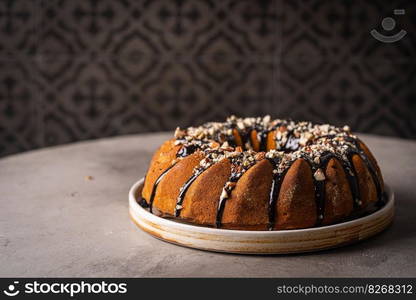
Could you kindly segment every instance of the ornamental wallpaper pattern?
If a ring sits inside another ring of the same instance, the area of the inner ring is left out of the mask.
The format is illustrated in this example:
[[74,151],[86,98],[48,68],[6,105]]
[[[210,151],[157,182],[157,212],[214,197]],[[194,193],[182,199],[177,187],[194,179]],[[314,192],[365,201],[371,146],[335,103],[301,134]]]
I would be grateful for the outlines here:
[[[81,140],[124,134],[168,130],[212,120],[223,120],[227,115],[252,116],[270,114],[275,117],[333,123],[337,125],[348,124],[356,131],[410,138],[416,138],[416,1],[333,1],[273,0],[269,1],[159,0],[1,0],[0,5],[0,156],[27,150]],[[387,44],[376,40],[370,34],[371,28],[386,33],[382,27],[382,19],[389,16],[396,20],[394,33],[402,28],[408,33],[400,42]],[[394,9],[405,9],[405,15],[393,15]]]

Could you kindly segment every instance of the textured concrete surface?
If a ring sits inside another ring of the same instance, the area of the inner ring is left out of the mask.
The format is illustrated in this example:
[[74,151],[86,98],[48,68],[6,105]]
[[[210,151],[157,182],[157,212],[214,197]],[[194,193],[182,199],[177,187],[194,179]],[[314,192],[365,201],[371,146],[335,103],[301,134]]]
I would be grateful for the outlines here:
[[129,218],[127,193],[131,185],[144,175],[152,153],[168,134],[155,134],[122,137],[75,144],[40,150],[0,159],[0,276],[99,276],[166,277],[198,276],[252,277],[287,276],[292,277],[309,276],[416,276],[416,195],[416,142],[362,135],[379,160],[386,182],[392,186],[396,194],[396,217],[392,226],[385,232],[367,241],[343,248],[310,254],[275,256],[249,256],[213,253],[180,247],[157,240],[136,228]]

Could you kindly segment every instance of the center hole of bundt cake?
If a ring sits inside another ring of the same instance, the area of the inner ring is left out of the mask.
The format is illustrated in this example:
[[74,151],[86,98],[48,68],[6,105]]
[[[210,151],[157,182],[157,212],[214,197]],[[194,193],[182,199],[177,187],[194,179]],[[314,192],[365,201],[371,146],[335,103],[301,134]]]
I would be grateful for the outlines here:
[[[257,152],[267,152],[271,150],[278,149],[283,152],[290,153],[296,151],[300,148],[300,138],[292,134],[292,132],[288,132],[283,136],[278,136],[274,135],[270,136],[274,132],[261,131],[259,130],[241,131],[234,129],[233,134],[231,139],[227,139],[226,141],[230,147],[237,149],[241,147],[242,151],[251,150]],[[216,142],[221,143],[225,141],[219,136]],[[279,143],[279,147],[276,147],[276,143]]]
[[245,119],[242,121],[237,119],[236,123],[208,123],[198,127],[191,127],[184,131],[178,127],[175,132],[175,139],[183,142],[186,146],[180,150],[179,156],[185,156],[197,150],[203,144],[211,143],[218,144],[212,148],[219,146],[223,149],[229,148],[228,151],[233,151],[241,152],[245,151],[264,152],[277,149],[283,152],[290,153],[299,150],[304,143],[305,138],[300,132],[295,130],[296,128],[292,123],[290,129],[285,125],[269,125],[270,120],[266,120],[264,125],[258,120],[245,125]]

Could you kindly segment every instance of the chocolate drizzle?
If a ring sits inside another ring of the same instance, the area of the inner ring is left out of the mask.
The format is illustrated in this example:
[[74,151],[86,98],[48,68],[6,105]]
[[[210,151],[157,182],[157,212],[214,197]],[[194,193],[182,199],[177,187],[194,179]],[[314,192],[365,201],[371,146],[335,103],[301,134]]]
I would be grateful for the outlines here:
[[150,195],[149,204],[149,211],[152,212],[153,207],[153,203],[157,188],[160,182],[165,176],[172,168],[175,164],[173,164],[170,166],[165,170],[159,176],[155,182],[152,188],[151,197]]
[[241,160],[245,154],[241,153],[231,157],[227,158],[231,161],[231,172],[230,176],[223,189],[218,203],[216,216],[215,227],[220,228],[222,223],[222,219],[227,199],[229,199],[232,191],[236,185],[238,181],[247,170],[254,165],[256,161],[253,157],[247,158],[245,160]]
[[295,151],[299,149],[299,138],[298,138],[293,134],[293,130],[289,131],[288,130],[287,137],[288,135],[287,140],[284,146],[283,151],[287,152],[291,153],[289,152]]
[[[268,228],[269,230],[273,230],[276,222],[276,218],[275,214],[277,203],[278,198],[283,180],[290,166],[289,167],[285,169],[285,171],[281,173],[277,173],[273,174],[273,176],[271,188],[269,195],[268,214]],[[273,166],[278,165],[279,161],[277,161],[277,162],[272,159],[268,159]]]
[[[326,182],[325,173],[328,164],[331,159],[335,159],[340,163],[347,178],[353,200],[354,210],[361,209],[361,202],[358,178],[352,159],[354,155],[359,155],[369,171],[371,175],[377,190],[378,201],[382,202],[383,194],[382,187],[375,166],[360,146],[359,140],[349,132],[349,128],[339,128],[328,125],[313,125],[307,122],[294,123],[293,121],[277,120],[270,120],[271,117],[238,119],[239,118],[230,118],[224,123],[208,123],[200,127],[191,127],[186,130],[177,129],[175,133],[177,139],[175,143],[183,145],[177,153],[178,160],[188,156],[196,151],[203,151],[205,156],[200,165],[195,168],[192,175],[180,188],[174,213],[175,217],[179,217],[186,193],[194,181],[208,168],[222,159],[229,159],[231,163],[231,174],[222,191],[217,207],[215,226],[221,227],[226,202],[241,176],[259,160],[255,158],[256,152],[252,151],[254,142],[251,138],[251,134],[255,129],[259,151],[267,151],[266,157],[273,166],[273,175],[268,204],[268,230],[273,230],[277,221],[276,208],[282,183],[289,169],[296,160],[303,159],[308,163],[312,171],[317,213],[316,226],[320,226],[325,217],[325,186]],[[161,174],[154,184],[149,202],[149,208],[151,212],[157,186],[166,174],[174,166],[172,165]],[[268,150],[268,136],[271,131],[276,131],[276,150]],[[242,142],[242,152],[236,152],[237,141],[232,130],[236,130]]]
[[347,179],[349,183],[350,189],[353,199],[353,204],[355,209],[359,208],[361,205],[361,198],[359,189],[358,184],[358,177],[356,171],[352,162],[352,157],[355,152],[354,151],[350,151],[350,152],[346,154],[347,158],[347,160],[343,160],[338,158],[338,160],[342,165],[344,169],[344,173],[346,174]]
[[267,130],[261,129],[259,130],[257,130],[257,138],[259,141],[260,147],[259,151],[267,151],[267,139],[268,133],[271,131]]
[[353,142],[359,150],[357,154],[359,155],[365,164],[371,175],[374,183],[376,187],[377,195],[378,199],[378,203],[381,204],[383,203],[383,192],[382,190],[380,181],[377,174],[376,168],[370,159],[369,159],[360,145],[360,141],[357,139],[352,139]]
[[[219,200],[217,210],[215,224],[216,227],[219,228],[221,227],[223,214],[225,207],[226,202],[229,197],[229,194],[227,197],[223,197],[221,196]],[[228,181],[229,182],[235,184],[237,184],[236,183],[240,177],[235,174],[236,173],[232,174],[231,175]],[[224,192],[229,193],[231,193],[233,187],[229,188],[228,192],[226,187],[223,188],[223,194]]]
[[176,155],[178,157],[182,157],[182,158],[187,156],[195,152],[198,148],[196,145],[189,145],[181,147]]
[[179,196],[178,194],[177,201],[174,212],[175,217],[179,217],[181,211],[183,207],[182,206],[184,199],[186,193],[188,189],[191,185],[197,178],[199,175],[203,173],[204,169],[200,169],[190,177],[180,189]]
[[[317,180],[315,175],[313,179],[315,190],[315,194],[317,213],[317,220],[315,225],[320,226],[324,218],[325,202],[325,180]],[[332,153],[326,152],[321,155],[320,160],[318,164],[311,160],[311,157],[303,156],[304,160],[308,162],[310,166],[313,173],[320,172],[324,173],[324,170],[326,170],[327,165],[331,158],[337,157]]]

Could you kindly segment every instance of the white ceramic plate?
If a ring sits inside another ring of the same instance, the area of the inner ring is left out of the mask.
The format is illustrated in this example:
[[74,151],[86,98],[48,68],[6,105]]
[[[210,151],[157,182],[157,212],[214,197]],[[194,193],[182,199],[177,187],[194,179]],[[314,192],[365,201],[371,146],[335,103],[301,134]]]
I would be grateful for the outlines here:
[[354,243],[368,238],[382,231],[392,222],[394,215],[394,195],[392,190],[386,185],[386,192],[388,196],[387,202],[382,208],[371,214],[354,220],[333,225],[305,229],[272,231],[253,231],[221,229],[192,225],[162,218],[152,214],[138,204],[136,200],[143,187],[144,178],[132,185],[129,194],[129,212],[132,219],[141,229],[159,239],[172,243],[184,246],[205,250],[222,252],[252,254],[278,254],[308,252],[332,248]]

